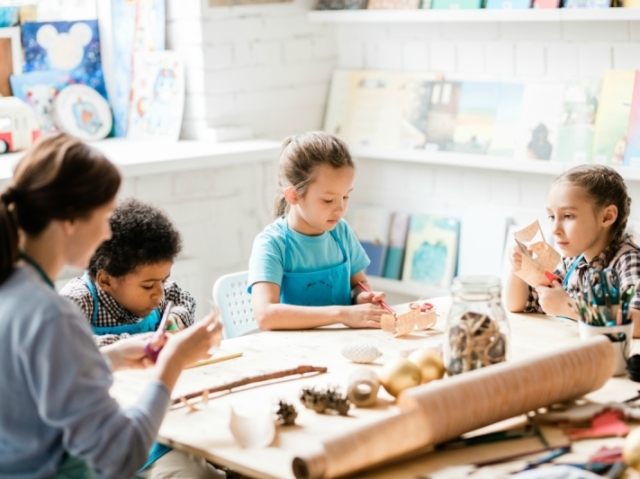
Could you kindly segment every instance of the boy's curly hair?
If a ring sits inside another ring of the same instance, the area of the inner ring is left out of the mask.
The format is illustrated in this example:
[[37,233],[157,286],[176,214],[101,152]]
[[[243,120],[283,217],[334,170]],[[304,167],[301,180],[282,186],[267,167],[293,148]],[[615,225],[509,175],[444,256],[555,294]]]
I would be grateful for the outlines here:
[[119,203],[110,220],[112,235],[111,239],[101,244],[91,259],[88,270],[91,277],[95,278],[97,271],[102,269],[112,276],[121,277],[133,272],[141,266],[167,261],[173,261],[182,249],[182,237],[166,214],[157,208],[133,198],[126,198]]

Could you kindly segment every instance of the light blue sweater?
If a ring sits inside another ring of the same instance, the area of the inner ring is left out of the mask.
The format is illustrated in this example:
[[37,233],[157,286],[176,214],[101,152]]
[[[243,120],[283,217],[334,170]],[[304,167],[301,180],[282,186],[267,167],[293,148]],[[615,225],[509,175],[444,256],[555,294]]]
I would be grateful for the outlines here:
[[20,266],[0,287],[0,478],[47,478],[55,473],[65,453],[82,459],[100,476],[122,479],[132,476],[144,463],[170,401],[169,392],[161,382],[151,382],[135,407],[125,410],[108,394],[113,381],[110,369],[93,341],[90,326],[78,308],[68,300],[57,295],[30,266]]

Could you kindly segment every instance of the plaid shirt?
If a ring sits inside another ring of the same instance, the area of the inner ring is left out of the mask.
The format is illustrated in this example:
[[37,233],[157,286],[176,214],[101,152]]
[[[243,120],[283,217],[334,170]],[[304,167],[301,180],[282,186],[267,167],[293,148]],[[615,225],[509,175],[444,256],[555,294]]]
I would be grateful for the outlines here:
[[[576,300],[576,293],[582,290],[582,279],[590,268],[600,269],[613,268],[618,272],[621,292],[625,290],[629,285],[637,285],[640,281],[640,248],[628,237],[623,243],[610,263],[605,266],[605,259],[611,249],[608,247],[589,262],[583,257],[572,273],[565,288],[567,292],[572,298]],[[524,312],[544,313],[538,301],[537,292],[529,285],[529,295]],[[564,279],[569,269],[578,257],[562,258],[562,259],[554,273]],[[631,301],[628,307],[640,310],[640,289]]]
[[[94,282],[98,299],[98,314],[94,326],[103,327],[111,327],[138,323],[143,319],[136,316],[124,308]],[[176,283],[167,280],[164,284],[164,295],[159,307],[162,314],[168,300],[173,301],[174,305],[171,315],[177,317],[180,323],[178,327],[183,328],[193,325],[196,304],[191,294],[180,289]],[[90,322],[92,320],[94,299],[82,276],[73,279],[62,288],[60,295],[68,298],[78,305]],[[94,335],[94,340],[99,347],[109,344],[130,336],[127,332],[119,335],[110,334],[104,335]]]

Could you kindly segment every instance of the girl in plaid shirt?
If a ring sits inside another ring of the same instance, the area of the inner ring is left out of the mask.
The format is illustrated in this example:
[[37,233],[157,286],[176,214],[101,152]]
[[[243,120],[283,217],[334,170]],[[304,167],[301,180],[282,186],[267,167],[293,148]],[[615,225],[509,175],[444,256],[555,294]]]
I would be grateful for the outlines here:
[[[506,306],[512,312],[536,312],[578,319],[572,307],[576,292],[581,291],[582,279],[590,268],[602,269],[613,268],[619,273],[621,291],[640,282],[640,250],[626,233],[631,201],[623,179],[614,169],[601,165],[580,165],[564,173],[554,180],[548,194],[548,212],[556,244],[564,256],[554,273],[562,278],[562,284],[555,280],[551,287],[541,286],[531,287],[513,273],[522,266],[522,254],[518,245],[514,245],[510,257],[513,268],[506,286]],[[636,294],[629,304],[629,313],[634,321],[634,336],[640,336],[640,295]]]

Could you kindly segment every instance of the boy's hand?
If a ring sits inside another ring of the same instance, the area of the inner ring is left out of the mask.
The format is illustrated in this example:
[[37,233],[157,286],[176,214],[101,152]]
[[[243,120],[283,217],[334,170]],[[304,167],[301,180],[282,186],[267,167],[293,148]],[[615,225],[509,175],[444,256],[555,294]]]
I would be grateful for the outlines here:
[[538,300],[540,305],[546,314],[557,316],[575,317],[575,315],[569,304],[573,302],[573,301],[564,289],[559,281],[556,280],[552,282],[551,287],[545,286],[536,286],[535,289],[538,295]]
[[370,292],[362,291],[356,296],[355,300],[355,304],[379,303],[385,299],[387,293],[374,291]]

